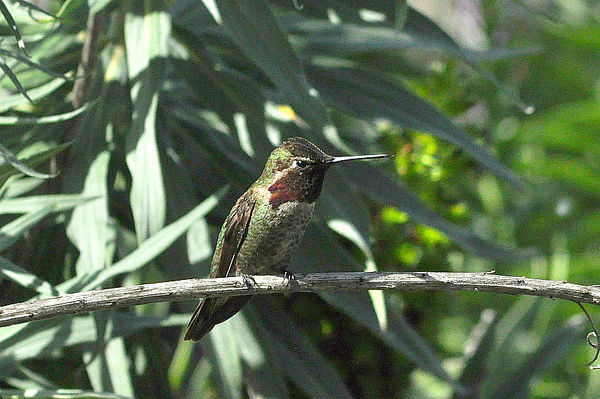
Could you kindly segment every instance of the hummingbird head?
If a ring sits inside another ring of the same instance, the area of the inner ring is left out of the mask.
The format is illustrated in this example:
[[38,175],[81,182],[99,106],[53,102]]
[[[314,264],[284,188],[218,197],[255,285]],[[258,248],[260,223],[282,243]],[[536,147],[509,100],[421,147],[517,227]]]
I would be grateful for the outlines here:
[[296,201],[312,203],[317,199],[321,192],[324,176],[329,167],[340,162],[355,160],[385,158],[391,156],[386,154],[336,157],[326,154],[310,141],[300,137],[295,137],[285,141],[271,152],[259,181],[266,185],[270,194],[269,204],[276,207],[285,202]]

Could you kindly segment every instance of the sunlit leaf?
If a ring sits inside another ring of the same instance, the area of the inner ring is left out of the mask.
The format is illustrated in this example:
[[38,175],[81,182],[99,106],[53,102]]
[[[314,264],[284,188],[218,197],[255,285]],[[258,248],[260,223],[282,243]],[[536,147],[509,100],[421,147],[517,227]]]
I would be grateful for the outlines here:
[[13,18],[11,13],[4,3],[4,1],[0,1],[0,12],[8,23],[14,35],[17,42],[19,48],[23,51],[25,50],[25,45],[22,39],[20,31],[14,19]]
[[[60,144],[46,149],[33,155],[28,156],[18,159],[16,163],[22,169],[28,170],[50,159],[62,151],[69,147],[71,143]],[[14,165],[15,163],[13,157],[14,155],[9,152],[4,155],[10,157],[13,162],[5,162],[0,165],[0,184],[4,184],[8,178],[22,171]],[[53,177],[53,175],[49,175],[41,174],[42,178]],[[37,175],[39,173],[34,171],[33,175]],[[31,172],[26,174],[32,174]]]
[[[482,383],[488,376],[487,362],[489,359],[489,355],[494,343],[494,337],[495,327],[497,320],[495,313],[490,309],[486,309],[481,314],[480,320],[476,326],[472,330],[471,335],[465,346],[464,356],[466,361],[459,379],[459,381],[472,395],[476,395]],[[455,398],[468,398],[470,395],[459,395],[455,394]]]
[[7,116],[0,116],[0,125],[3,126],[35,125],[42,125],[62,122],[70,120],[80,115],[89,109],[95,103],[86,103],[81,107],[72,111],[60,114],[46,116],[36,117]]
[[4,251],[17,241],[28,229],[39,222],[52,212],[52,207],[46,207],[41,209],[28,213],[6,224],[0,228],[0,252]]
[[0,256],[0,275],[22,286],[33,290],[41,294],[50,296],[51,295],[57,295],[57,290],[48,282],[31,273],[17,265],[14,264],[5,258]]
[[473,139],[430,104],[410,91],[399,82],[385,78],[372,71],[344,68],[334,68],[310,67],[310,75],[316,87],[329,104],[357,116],[371,120],[382,119],[388,119],[402,126],[425,131],[450,142],[460,147],[497,175],[517,187],[521,187],[520,181],[507,167],[503,165],[485,148],[476,143]]
[[525,258],[532,255],[531,251],[510,249],[501,245],[488,242],[478,237],[473,233],[448,222],[442,218],[428,207],[423,201],[400,182],[389,178],[371,166],[356,162],[346,165],[351,180],[367,195],[387,205],[392,205],[407,213],[418,222],[426,224],[439,230],[448,235],[449,238],[465,249],[477,255],[505,262],[510,262]]
[[226,188],[220,190],[212,196],[206,199],[187,214],[176,221],[165,227],[141,244],[137,249],[127,256],[109,267],[100,271],[85,279],[85,285],[82,290],[94,289],[106,281],[112,278],[122,274],[134,271],[145,265],[161,253],[188,229],[197,219],[206,215],[216,206],[227,190]]
[[[28,94],[32,101],[37,101],[49,95],[65,84],[65,80],[62,78],[57,78],[41,86],[28,90]],[[24,104],[29,101],[20,94],[14,94],[12,95],[5,95],[0,98],[0,112],[4,112],[16,106]]]
[[213,354],[216,361],[226,395],[226,397],[233,399],[241,398],[242,376],[242,370],[240,354],[237,339],[237,333],[233,327],[237,321],[229,318],[226,322],[216,325],[210,333]]
[[80,204],[96,199],[98,197],[75,194],[54,194],[50,195],[30,196],[18,198],[9,198],[0,200],[0,214],[20,214],[38,211],[44,208],[51,208],[51,212],[59,212],[68,210]]
[[4,399],[27,399],[31,398],[48,399],[131,399],[128,397],[122,396],[111,393],[95,392],[73,389],[60,389],[56,390],[42,389],[38,389],[22,391],[11,389],[4,389],[0,391]]
[[256,63],[277,87],[281,94],[292,106],[311,126],[315,131],[321,131],[329,123],[329,116],[323,104],[318,95],[311,93],[311,88],[304,73],[303,68],[294,51],[281,31],[267,3],[262,0],[258,0],[252,3],[238,0],[218,0],[216,1],[223,24],[229,33],[232,39],[251,60]]
[[161,167],[156,138],[156,112],[158,101],[158,92],[161,86],[164,72],[164,59],[168,54],[167,46],[171,28],[171,20],[161,1],[145,0],[146,1],[132,3],[132,9],[125,17],[125,31],[128,73],[130,78],[134,83],[131,89],[131,96],[134,110],[131,128],[127,136],[127,164],[132,175],[131,206],[139,243],[157,232],[164,225],[166,210],[166,203]]
[[5,161],[3,162],[8,163],[20,172],[32,177],[43,179],[47,179],[49,178],[56,177],[56,175],[50,174],[41,173],[34,170],[27,166],[25,163],[18,159],[16,155],[6,148],[0,144],[0,157]]

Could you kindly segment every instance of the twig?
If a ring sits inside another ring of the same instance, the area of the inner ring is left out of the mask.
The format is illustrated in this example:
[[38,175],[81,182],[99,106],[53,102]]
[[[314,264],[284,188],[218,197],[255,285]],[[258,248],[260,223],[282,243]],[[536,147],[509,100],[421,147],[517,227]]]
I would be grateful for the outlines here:
[[80,61],[78,65],[75,82],[73,88],[73,95],[72,104],[74,109],[80,108],[86,102],[87,98],[98,56],[99,39],[102,31],[104,15],[102,12],[94,14],[89,14],[87,22],[87,30],[82,49]]
[[[588,344],[592,347],[596,349],[595,354],[591,361],[586,364],[592,370],[600,368],[600,366],[593,366],[593,364],[598,358],[600,354],[600,337],[596,326],[594,322],[589,314],[585,308],[581,303],[577,302],[578,306],[581,308],[585,315],[593,330],[593,332],[591,332],[586,336],[586,340]],[[592,338],[595,338],[596,342],[592,342]]]
[[256,284],[249,288],[240,277],[213,279],[191,279],[75,293],[62,296],[8,305],[0,307],[0,327],[55,317],[157,302],[190,300],[195,298],[294,292],[310,292],[344,290],[393,290],[404,291],[449,290],[482,291],[518,295],[522,294],[562,299],[600,305],[600,287],[576,285],[569,282],[496,275],[487,273],[408,272],[403,273],[365,272],[343,272],[336,273],[298,274],[291,284],[280,276],[254,276]]
[[[87,100],[92,82],[100,48],[100,38],[102,34],[104,23],[105,14],[101,11],[97,13],[88,15],[86,27],[86,33],[76,73],[72,91],[72,105],[75,110],[83,106]],[[51,173],[58,173],[65,168],[69,162],[71,153],[71,148],[69,147],[55,157],[51,165]],[[68,142],[73,140],[81,124],[82,116],[80,115],[65,126],[62,138],[62,142]],[[53,179],[51,192],[58,192],[62,182],[62,178],[60,175],[58,179]]]

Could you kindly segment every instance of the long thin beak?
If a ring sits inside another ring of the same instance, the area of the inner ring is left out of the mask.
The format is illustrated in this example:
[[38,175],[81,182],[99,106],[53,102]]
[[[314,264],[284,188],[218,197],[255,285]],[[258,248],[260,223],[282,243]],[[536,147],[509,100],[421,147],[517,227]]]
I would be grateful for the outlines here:
[[325,163],[329,164],[333,164],[341,162],[359,160],[364,160],[381,159],[386,158],[393,157],[393,155],[387,154],[377,154],[373,155],[363,155],[351,156],[331,157],[333,158]]

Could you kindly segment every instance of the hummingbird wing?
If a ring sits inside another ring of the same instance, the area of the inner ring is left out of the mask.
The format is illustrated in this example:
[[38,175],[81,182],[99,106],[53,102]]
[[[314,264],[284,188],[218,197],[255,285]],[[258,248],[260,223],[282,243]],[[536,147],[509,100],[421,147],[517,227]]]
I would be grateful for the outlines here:
[[242,245],[247,235],[251,218],[255,205],[255,201],[247,201],[245,197],[250,197],[245,194],[238,202],[233,210],[231,218],[226,222],[221,251],[221,255],[218,263],[218,267],[211,274],[210,278],[224,277],[228,277],[234,265]]
[[[229,277],[233,268],[241,247],[247,235],[253,210],[255,206],[255,201],[251,200],[249,195],[244,194],[236,204],[225,222],[221,250],[216,252],[215,257],[220,255],[219,259],[213,259],[213,266],[209,275],[210,278]],[[251,298],[250,296],[238,296],[229,298],[207,298],[202,300],[190,320],[184,339],[198,341],[217,324],[228,319],[240,310]]]

